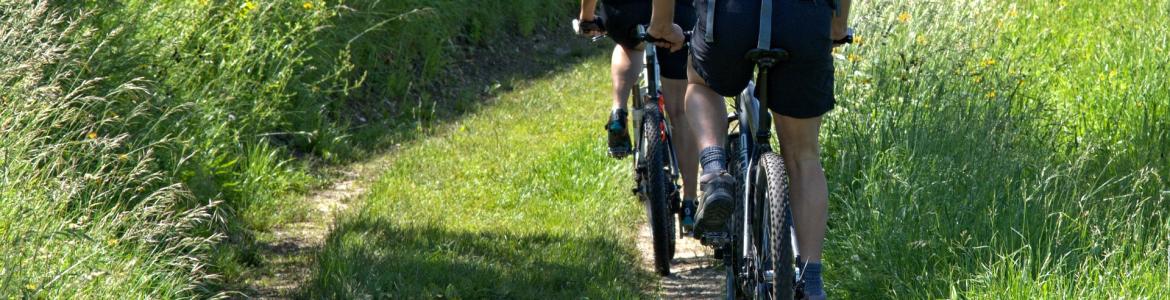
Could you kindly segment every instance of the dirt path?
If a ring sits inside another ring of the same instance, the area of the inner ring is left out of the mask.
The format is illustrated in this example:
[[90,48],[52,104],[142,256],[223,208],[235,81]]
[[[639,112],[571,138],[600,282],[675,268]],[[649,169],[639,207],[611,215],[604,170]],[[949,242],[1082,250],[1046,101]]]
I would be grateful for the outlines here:
[[266,259],[264,264],[252,279],[247,281],[247,294],[254,299],[293,299],[312,274],[313,260],[317,252],[323,247],[325,238],[337,214],[345,210],[352,199],[364,193],[366,189],[361,179],[370,177],[376,168],[371,167],[382,161],[372,162],[360,163],[341,171],[339,178],[329,186],[312,192],[301,200],[313,209],[307,220],[278,226],[271,232],[271,238],[262,239],[259,254]]
[[[672,262],[671,275],[664,277],[660,277],[660,290],[656,292],[662,299],[720,299],[723,292],[724,270],[720,262],[713,258],[713,250],[700,244],[697,239],[683,238],[676,241],[676,253],[675,258]],[[646,223],[639,227],[638,246],[643,258],[643,267],[653,273],[653,246],[652,233]]]

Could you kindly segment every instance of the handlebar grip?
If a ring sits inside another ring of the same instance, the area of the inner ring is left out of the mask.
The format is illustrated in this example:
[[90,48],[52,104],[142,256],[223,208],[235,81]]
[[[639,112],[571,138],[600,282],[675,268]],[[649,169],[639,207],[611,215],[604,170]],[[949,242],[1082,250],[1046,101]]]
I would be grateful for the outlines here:
[[575,33],[580,35],[586,32],[594,31],[599,32],[605,32],[604,21],[600,17],[596,17],[594,20],[588,21],[584,21],[577,19],[573,19],[572,24]]
[[846,36],[840,39],[834,40],[832,41],[834,45],[847,44],[852,44],[854,39],[854,32],[853,28],[847,28]]
[[[642,41],[651,43],[664,42],[668,42],[666,40],[649,35],[647,29],[645,25],[637,25],[635,35],[638,39]],[[685,31],[684,34],[684,44],[689,43],[693,35],[693,31]]]

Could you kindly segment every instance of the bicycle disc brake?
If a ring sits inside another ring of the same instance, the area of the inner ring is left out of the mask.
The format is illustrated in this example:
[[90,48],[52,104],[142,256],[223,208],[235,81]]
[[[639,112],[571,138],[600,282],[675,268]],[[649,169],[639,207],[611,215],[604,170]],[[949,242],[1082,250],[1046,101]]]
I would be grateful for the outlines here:
[[700,239],[702,244],[710,246],[722,246],[730,244],[732,240],[730,234],[726,232],[709,232],[704,234]]

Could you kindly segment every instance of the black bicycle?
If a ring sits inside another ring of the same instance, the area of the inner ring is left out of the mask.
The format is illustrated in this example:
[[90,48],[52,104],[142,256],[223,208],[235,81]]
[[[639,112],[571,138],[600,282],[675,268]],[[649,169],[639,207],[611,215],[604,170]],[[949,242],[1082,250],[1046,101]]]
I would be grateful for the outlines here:
[[[670,275],[670,264],[674,257],[677,238],[683,235],[689,235],[690,230],[684,226],[676,232],[676,225],[685,213],[693,213],[693,208],[684,212],[680,194],[681,188],[679,181],[680,176],[677,157],[672,141],[671,120],[665,109],[665,99],[661,93],[661,82],[656,49],[652,43],[658,40],[647,35],[645,25],[639,25],[634,28],[634,36],[643,41],[645,46],[645,67],[640,74],[638,81],[630,91],[630,95],[633,99],[631,113],[634,143],[632,151],[635,186],[631,191],[646,207],[648,221],[652,234],[654,253],[654,264],[656,272],[664,276]],[[588,22],[573,20],[572,26],[577,34],[589,31],[605,31],[604,23],[599,18]],[[599,35],[592,38],[594,42],[600,41],[603,36]]]
[[[761,109],[761,103],[767,103],[770,95],[766,84],[754,85],[768,82],[768,72],[772,67],[789,59],[787,50],[771,48],[771,1],[764,1],[761,10],[761,23],[757,48],[748,52],[746,58],[754,62],[757,76],[735,99],[735,110],[728,116],[729,132],[726,148],[730,150],[729,168],[737,183],[734,195],[737,200],[735,211],[728,224],[729,232],[707,234],[701,238],[705,244],[714,246],[722,257],[726,270],[726,299],[792,299],[797,294],[792,239],[792,214],[789,206],[788,177],[783,157],[771,150],[771,138],[772,118],[766,109]],[[833,41],[840,44],[852,43],[851,29],[846,38]]]
[[[794,268],[789,221],[788,181],[785,164],[781,156],[773,151],[770,144],[772,121],[766,109],[761,109],[761,103],[768,99],[766,86],[749,83],[748,87],[735,98],[735,110],[728,115],[729,131],[726,148],[729,152],[729,173],[736,178],[736,188],[733,195],[737,202],[733,217],[729,219],[728,232],[716,232],[705,234],[702,238],[704,244],[713,246],[722,257],[726,271],[726,298],[731,299],[792,299],[794,290]],[[776,63],[787,59],[787,53],[781,49],[757,49],[749,52],[749,58],[758,64],[757,82],[767,82],[767,70]]]
[[665,99],[661,93],[661,81],[656,49],[652,43],[656,40],[647,34],[645,26],[639,24],[635,29],[635,36],[645,42],[645,68],[639,77],[639,83],[631,91],[633,100],[632,121],[634,132],[634,174],[636,185],[633,192],[645,203],[654,244],[654,264],[656,272],[664,276],[670,274],[670,262],[674,258],[676,241],[678,237],[687,233],[689,229],[684,227],[676,232],[676,224],[682,217],[683,212],[680,194],[681,188],[679,181],[680,176],[677,157],[672,141],[671,120],[665,109]]

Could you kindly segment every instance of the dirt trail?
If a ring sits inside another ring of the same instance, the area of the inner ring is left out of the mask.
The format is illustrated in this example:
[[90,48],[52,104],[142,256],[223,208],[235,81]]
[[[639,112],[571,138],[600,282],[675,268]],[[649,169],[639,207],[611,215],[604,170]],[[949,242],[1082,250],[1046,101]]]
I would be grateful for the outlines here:
[[[698,240],[683,237],[676,242],[676,253],[675,258],[672,262],[671,275],[660,278],[661,290],[655,292],[659,297],[665,299],[720,299],[723,292],[725,270],[719,261],[713,257],[713,250],[700,244]],[[638,246],[643,258],[643,267],[653,273],[653,241],[652,234],[648,225],[644,224],[640,227],[638,239]]]
[[376,165],[380,160],[370,162],[360,163],[342,170],[338,179],[330,185],[312,192],[300,200],[314,209],[307,220],[277,226],[272,231],[271,238],[261,241],[260,255],[265,258],[265,262],[256,275],[247,281],[247,293],[254,299],[290,299],[296,296],[300,289],[312,274],[313,260],[317,252],[323,247],[325,238],[337,214],[345,210],[352,199],[364,193],[366,189],[362,179],[372,175]]

